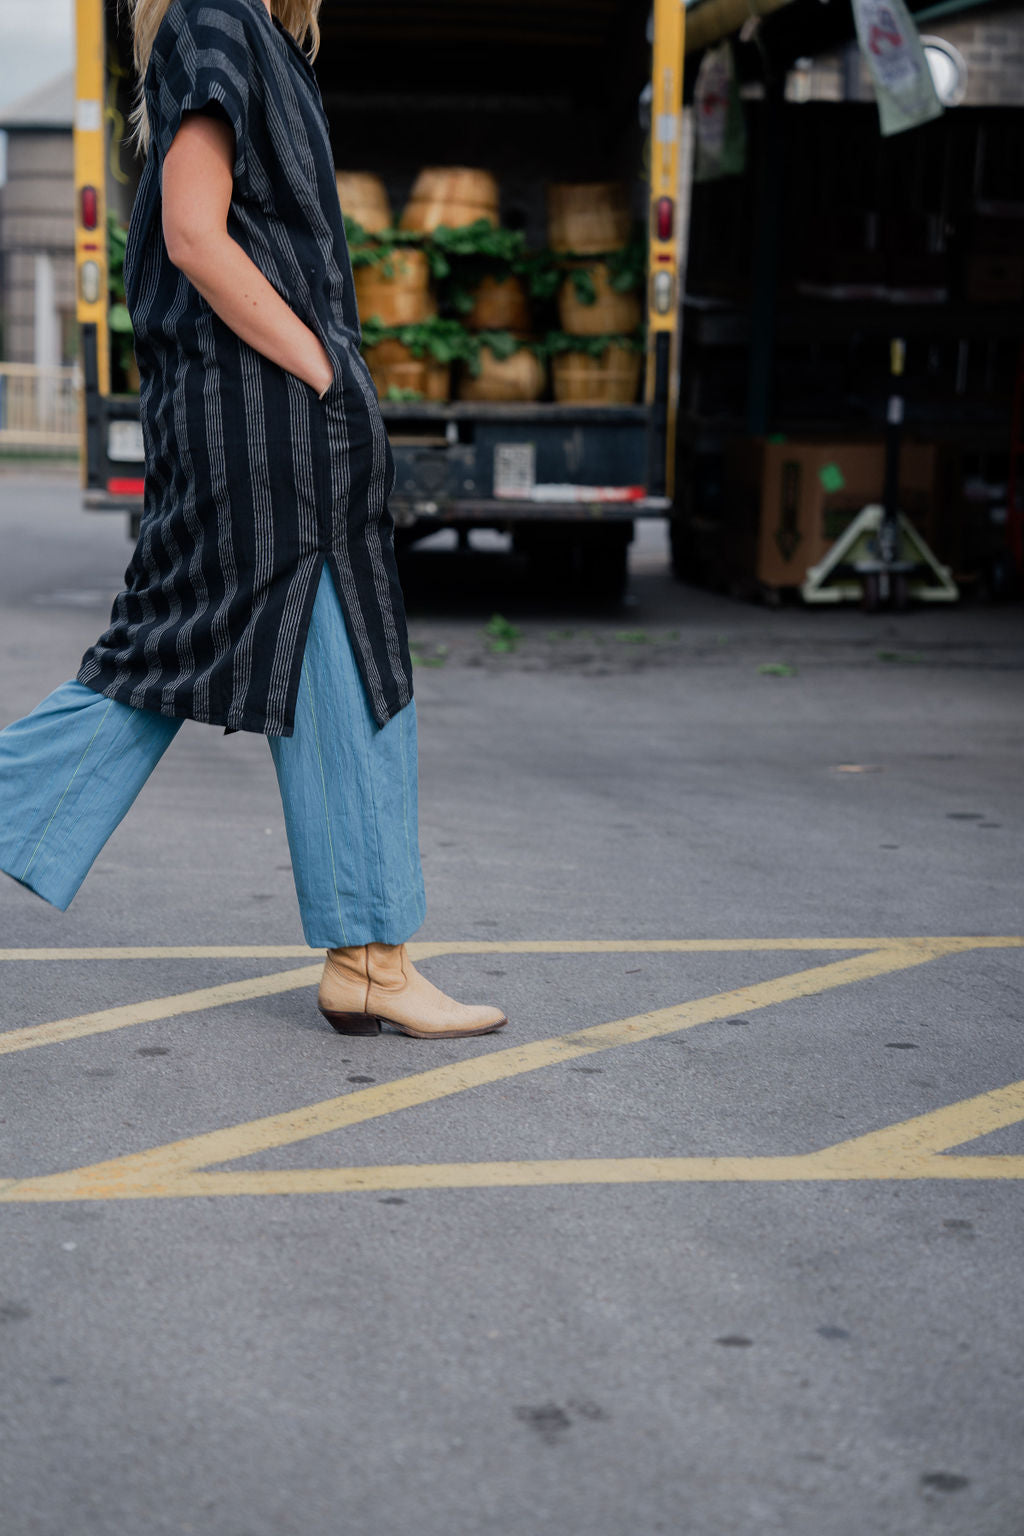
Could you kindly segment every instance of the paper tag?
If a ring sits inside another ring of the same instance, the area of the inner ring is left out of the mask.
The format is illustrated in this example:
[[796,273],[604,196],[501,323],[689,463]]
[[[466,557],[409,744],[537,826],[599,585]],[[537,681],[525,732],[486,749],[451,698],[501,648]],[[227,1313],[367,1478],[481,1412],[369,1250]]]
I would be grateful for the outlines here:
[[495,444],[493,476],[495,498],[520,499],[527,500],[531,498],[535,482],[535,444],[530,442]]
[[139,463],[145,461],[145,450],[141,422],[133,420],[115,420],[108,423],[108,437],[107,456],[110,461]]

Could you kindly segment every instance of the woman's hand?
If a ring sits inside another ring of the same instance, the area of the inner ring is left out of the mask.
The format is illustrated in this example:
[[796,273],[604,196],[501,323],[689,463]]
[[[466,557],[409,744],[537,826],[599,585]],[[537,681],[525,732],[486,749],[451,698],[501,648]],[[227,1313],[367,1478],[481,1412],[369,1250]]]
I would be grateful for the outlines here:
[[283,368],[299,376],[321,396],[335,378],[331,361],[317,334],[301,320],[227,231],[227,220],[233,186],[234,133],[225,120],[202,114],[187,114],[165,156],[162,175],[162,227],[169,260],[180,269],[218,315],[241,339]]

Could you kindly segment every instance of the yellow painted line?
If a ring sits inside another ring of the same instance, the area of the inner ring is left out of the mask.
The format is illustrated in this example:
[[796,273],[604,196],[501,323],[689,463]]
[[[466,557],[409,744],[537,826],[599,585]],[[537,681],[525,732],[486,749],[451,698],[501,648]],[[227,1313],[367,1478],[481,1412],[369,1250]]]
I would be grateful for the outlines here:
[[92,1190],[74,1194],[19,1194],[16,1198],[25,1200],[170,1198],[318,1194],[509,1187],[537,1187],[652,1183],[841,1182],[940,1179],[955,1180],[1024,1179],[1024,1157],[894,1159],[888,1163],[872,1161],[857,1165],[832,1164],[822,1152],[800,1156],[592,1159],[377,1166],[255,1172],[185,1173],[168,1185],[127,1186],[111,1191]]
[[1024,1156],[988,1156],[871,1161],[860,1165],[833,1165],[821,1153],[784,1157],[726,1157],[599,1159],[377,1166],[225,1173],[186,1172],[169,1181],[108,1186],[44,1184],[43,1180],[11,1181],[8,1192],[0,1184],[0,1203],[132,1199],[322,1194],[479,1188],[656,1183],[825,1182],[1024,1179]]
[[700,953],[751,951],[829,951],[839,949],[902,949],[915,946],[937,947],[952,952],[980,947],[1024,947],[1024,936],[934,936],[832,937],[820,936],[762,938],[625,940],[424,941],[421,946],[414,942],[409,945],[410,951],[429,950],[431,954],[534,953],[628,953],[661,952]]
[[945,1152],[952,1148],[1024,1120],[1024,1080],[923,1114],[907,1121],[836,1144],[829,1152],[839,1158],[851,1155],[857,1159],[908,1156],[919,1158]]
[[[1024,936],[814,937],[799,938],[727,939],[494,941],[411,941],[407,947],[414,961],[446,955],[529,954],[695,953],[822,951],[900,949],[919,945],[936,946],[945,954],[980,948],[1024,947]],[[0,948],[0,961],[85,961],[170,959],[306,959],[312,952],[304,945],[190,945],[71,948]]]
[[[135,1197],[177,1194],[182,1176],[216,1164],[241,1159],[479,1087],[607,1049],[653,1039],[717,1019],[820,993],[925,963],[933,957],[932,950],[920,947],[864,954],[644,1014],[485,1054],[318,1103],[67,1172],[23,1180],[0,1194],[0,1201]],[[248,1192],[260,1193],[262,1179],[277,1176],[256,1171],[249,1176]]]
[[[940,1156],[947,1148],[1024,1119],[1024,1082],[1018,1082],[819,1151],[798,1155],[537,1160],[413,1165],[392,1165],[315,1169],[206,1172],[185,1169],[169,1177],[110,1185],[102,1182],[73,1187],[74,1175],[0,1183],[0,1200],[37,1201],[357,1193],[406,1190],[654,1183],[758,1182],[1024,1179],[1024,1155]],[[98,1168],[78,1171],[83,1175],[99,1172]]]
[[312,952],[305,945],[275,946],[191,946],[141,946],[73,948],[0,948],[0,961],[34,961],[38,962],[173,959],[308,959]]
[[25,1027],[0,1033],[0,1055],[196,1012],[216,1007],[282,993],[316,984],[321,976],[322,963],[281,972],[111,1008],[43,1024]]
[[[905,940],[831,939],[763,940],[511,941],[448,941],[411,943],[409,949],[413,959],[421,961],[449,954],[641,953],[656,952],[835,950],[845,948],[893,953],[915,953],[917,961],[970,948],[1018,943],[1014,940],[923,937]],[[318,980],[319,967],[307,967],[102,1010],[34,1026],[0,1032],[0,1055],[21,1051],[300,988]],[[0,950],[0,958],[146,959],[151,958],[269,958],[273,956],[308,957],[311,951],[304,947],[191,946],[186,949]]]

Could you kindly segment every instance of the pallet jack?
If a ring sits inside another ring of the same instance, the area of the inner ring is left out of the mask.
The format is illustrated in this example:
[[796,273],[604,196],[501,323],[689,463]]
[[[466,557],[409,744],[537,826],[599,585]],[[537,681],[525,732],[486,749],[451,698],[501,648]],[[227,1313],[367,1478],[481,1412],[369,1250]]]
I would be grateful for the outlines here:
[[888,606],[902,612],[912,600],[952,602],[960,596],[950,569],[940,563],[899,507],[899,478],[904,409],[901,379],[904,371],[906,350],[903,338],[893,338],[890,343],[890,380],[885,439],[885,476],[882,502],[865,505],[818,565],[809,568],[800,590],[806,603],[835,603],[845,600],[861,601],[865,610],[872,613]]

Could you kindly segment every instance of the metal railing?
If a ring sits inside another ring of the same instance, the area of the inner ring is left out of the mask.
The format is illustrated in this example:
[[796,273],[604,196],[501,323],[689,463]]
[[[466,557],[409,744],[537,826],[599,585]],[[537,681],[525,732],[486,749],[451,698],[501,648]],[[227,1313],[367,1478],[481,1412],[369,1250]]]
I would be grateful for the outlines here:
[[80,445],[80,370],[74,367],[39,367],[29,364],[0,362],[0,449],[34,449],[42,452],[75,450]]

